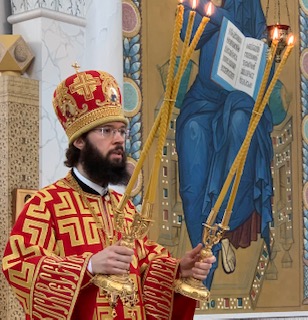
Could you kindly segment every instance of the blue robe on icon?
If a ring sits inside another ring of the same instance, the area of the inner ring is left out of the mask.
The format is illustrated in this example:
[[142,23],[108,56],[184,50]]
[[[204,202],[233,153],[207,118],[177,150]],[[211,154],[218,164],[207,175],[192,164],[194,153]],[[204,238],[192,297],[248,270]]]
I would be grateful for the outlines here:
[[[182,200],[185,219],[190,239],[193,247],[202,241],[203,226],[220,192],[235,157],[245,137],[255,101],[248,95],[241,91],[227,91],[211,80],[211,71],[215,54],[220,27],[224,15],[237,26],[245,35],[259,39],[266,38],[266,25],[264,15],[259,0],[225,0],[222,7],[214,7],[214,12],[201,37],[196,49],[200,49],[199,70],[195,80],[185,97],[176,124],[176,141],[179,165],[180,193]],[[260,233],[269,245],[269,224],[272,220],[271,198],[273,194],[271,170],[271,162],[273,154],[272,145],[270,134],[272,130],[272,117],[267,106],[253,136],[229,224],[230,230],[234,230],[248,222],[253,213],[260,216]],[[194,34],[204,14],[208,0],[199,0],[197,5],[195,22],[193,30]],[[181,35],[184,40],[189,12],[191,8],[191,1],[186,0],[182,2],[185,6],[184,17],[184,23]],[[210,289],[214,272],[217,267],[218,258],[205,284]],[[227,196],[218,214],[216,222],[220,222],[228,200]],[[217,258],[221,245],[217,244],[212,250]]]

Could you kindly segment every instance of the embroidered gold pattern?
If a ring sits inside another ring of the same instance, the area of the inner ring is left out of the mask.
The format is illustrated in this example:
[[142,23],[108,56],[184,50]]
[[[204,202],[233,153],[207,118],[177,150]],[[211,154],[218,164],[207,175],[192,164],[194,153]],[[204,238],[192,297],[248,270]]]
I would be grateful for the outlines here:
[[[46,319],[70,319],[72,315],[81,287],[85,285],[84,276],[91,253],[100,241],[95,221],[82,198],[72,187],[68,180],[69,176],[38,192],[33,202],[29,207],[20,228],[24,227],[22,235],[11,236],[9,250],[3,260],[4,266],[17,296],[30,318]],[[131,265],[130,276],[138,289],[138,301],[133,309],[119,303],[116,309],[126,319],[146,320],[140,274],[141,272],[144,279],[149,276],[148,281],[144,280],[146,310],[150,314],[154,314],[156,319],[168,319],[172,305],[171,290],[170,286],[176,270],[176,262],[172,259],[167,257],[168,253],[160,246],[153,242],[138,238],[136,242],[136,255]],[[95,306],[94,319],[106,318],[113,312],[105,295],[98,297]],[[113,231],[113,217],[111,208],[120,201],[121,195],[110,191],[111,199],[104,199],[107,210],[110,210],[110,221],[105,221],[111,228],[111,235]],[[134,207],[130,201],[125,208],[124,231],[128,232],[132,225],[133,218],[136,212]],[[100,214],[104,211],[101,207],[101,197],[85,194],[95,212]],[[75,256],[77,246],[85,246],[86,250],[82,255]],[[85,223],[90,226],[85,234],[80,235],[80,230]],[[27,257],[27,261],[23,260],[22,264],[16,263],[19,257]],[[162,263],[149,262],[149,260],[158,258]],[[28,246],[30,240],[37,245]],[[143,275],[145,269],[149,270]],[[52,220],[56,225],[51,225]],[[74,231],[74,236],[70,237]]]
[[152,261],[150,265],[144,278],[146,279],[143,284],[144,294],[144,300],[147,312],[148,315],[152,315],[155,319],[159,319],[163,320],[171,319],[171,315],[170,310],[172,310],[173,298],[173,284],[175,277],[174,271],[178,263],[178,261],[172,258],[166,258],[164,259]]
[[92,71],[80,72],[76,69],[80,66],[76,64],[73,66],[76,70],[76,74],[61,82],[57,87],[53,101],[53,107],[70,141],[71,142],[79,136],[97,126],[108,122],[119,121],[127,124],[128,120],[125,118],[121,103],[121,95],[119,87],[115,79],[109,73],[101,71]]
[[[100,209],[98,210],[94,208],[92,203],[88,199],[85,193],[78,184],[70,172],[67,176],[67,180],[71,188],[77,191],[81,197],[83,201],[87,206],[95,222],[101,243],[104,248],[114,243],[118,240],[117,234],[116,234],[112,220],[113,216],[112,211],[113,213],[114,208],[112,208],[113,203],[111,200],[111,196],[109,193],[109,206],[103,204],[99,200],[99,205]],[[98,212],[105,212],[105,214],[99,215]]]
[[71,126],[66,129],[66,133],[69,139],[73,138],[75,134],[79,134],[89,131],[97,125],[95,124],[100,125],[104,123],[102,119],[106,118],[106,122],[118,121],[118,116],[123,116],[124,121],[124,117],[121,108],[118,106],[110,106],[107,108],[100,108],[93,110],[82,117],[76,120]]
[[64,84],[64,82],[60,84],[60,85],[57,89],[56,99],[55,97],[53,100],[53,105],[56,112],[57,112],[57,105],[61,113],[62,117],[67,120],[63,121],[61,118],[60,120],[64,128],[66,129],[78,119],[88,111],[88,107],[85,103],[79,109],[75,100],[71,95],[67,93],[68,89]]
[[76,77],[73,82],[74,83],[69,86],[71,93],[76,93],[76,92],[80,95],[84,96],[85,100],[88,101],[93,99],[94,97],[93,93],[101,83],[101,81],[98,77],[94,77],[90,74],[84,73],[86,72],[78,72]]
[[87,262],[88,259],[80,258],[76,256],[71,256],[64,259],[57,257],[47,257],[41,260],[41,265],[40,272],[36,274],[34,280],[35,291],[33,286],[31,294],[33,303],[31,310],[32,311],[31,318],[34,316],[38,318],[43,314],[45,314],[47,320],[49,316],[53,319],[66,319],[70,318],[78,295],[78,287],[80,287]]
[[106,102],[116,104],[120,104],[120,95],[118,89],[118,85],[115,80],[114,78],[110,77],[110,75],[108,73],[102,72],[100,73],[100,77],[103,81],[102,86],[102,90],[106,98]]

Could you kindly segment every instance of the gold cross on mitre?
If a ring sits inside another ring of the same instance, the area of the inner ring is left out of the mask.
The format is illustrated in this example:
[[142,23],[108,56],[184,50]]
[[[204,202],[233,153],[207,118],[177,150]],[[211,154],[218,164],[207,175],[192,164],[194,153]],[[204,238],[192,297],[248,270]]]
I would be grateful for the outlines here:
[[75,63],[71,65],[75,70],[77,74],[79,72],[80,66],[76,61]]

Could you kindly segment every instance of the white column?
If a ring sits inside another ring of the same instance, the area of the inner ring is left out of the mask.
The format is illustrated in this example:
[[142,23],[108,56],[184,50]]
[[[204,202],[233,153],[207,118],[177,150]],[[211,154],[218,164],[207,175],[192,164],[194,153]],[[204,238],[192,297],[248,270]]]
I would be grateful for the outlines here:
[[11,34],[12,30],[12,29],[11,25],[7,22],[7,18],[10,14],[11,16],[11,3],[8,1],[1,1],[0,4],[0,34]]
[[93,69],[98,68],[112,73],[121,84],[122,76],[122,42],[121,23],[122,19],[121,0],[93,0],[89,1],[79,0],[36,1],[10,0],[14,6],[13,14],[8,20],[13,26],[13,34],[21,34],[33,51],[35,58],[27,73],[29,77],[40,80],[40,108],[41,112],[40,121],[40,186],[45,186],[66,175],[68,170],[63,163],[65,159],[65,151],[68,145],[67,138],[55,115],[52,104],[52,96],[57,85],[68,76],[74,73],[74,69],[70,66],[76,61],[81,65],[81,70]]
[[120,84],[121,88],[123,87],[123,51],[122,28],[122,0],[91,0],[87,9],[86,14],[87,27],[86,28],[86,46],[83,65],[87,69],[97,69],[106,71],[112,74]]

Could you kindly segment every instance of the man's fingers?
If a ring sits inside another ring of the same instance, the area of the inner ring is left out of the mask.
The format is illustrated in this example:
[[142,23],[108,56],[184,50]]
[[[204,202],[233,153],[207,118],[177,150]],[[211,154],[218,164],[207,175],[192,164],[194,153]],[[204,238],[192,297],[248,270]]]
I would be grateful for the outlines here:
[[134,254],[134,250],[130,248],[124,246],[118,245],[120,246],[114,246],[114,252],[118,254],[127,255],[132,255]]
[[123,271],[128,271],[130,268],[130,263],[119,261],[117,261],[114,266],[115,269],[119,269]]
[[203,246],[200,242],[198,245],[189,252],[189,254],[191,257],[195,257],[201,250]]

